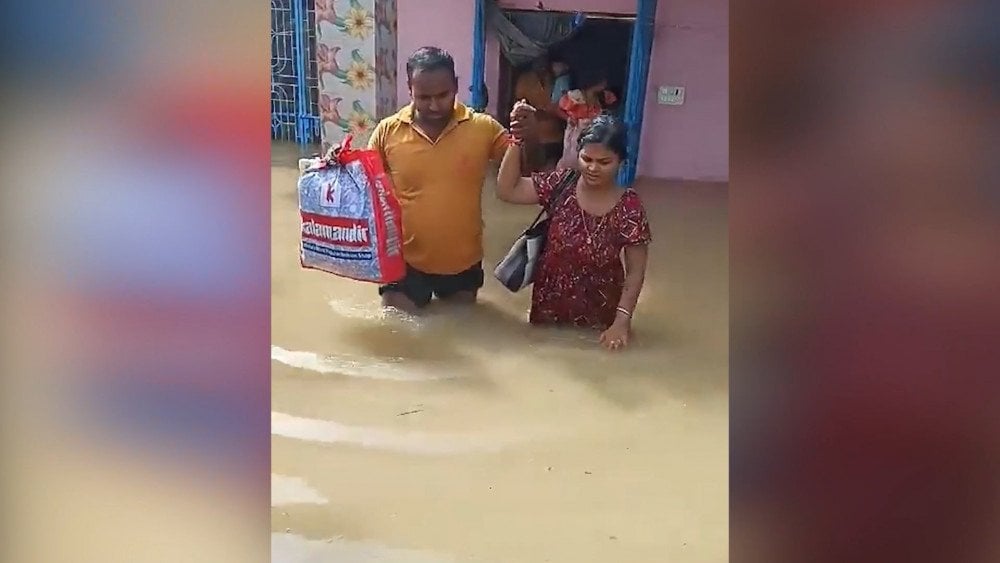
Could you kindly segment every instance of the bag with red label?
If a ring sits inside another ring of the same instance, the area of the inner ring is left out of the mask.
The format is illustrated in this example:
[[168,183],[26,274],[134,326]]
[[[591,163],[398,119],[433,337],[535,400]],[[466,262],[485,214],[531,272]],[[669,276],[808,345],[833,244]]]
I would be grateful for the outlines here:
[[391,179],[377,150],[351,148],[349,135],[331,154],[330,158],[316,159],[306,166],[298,181],[299,208],[301,219],[300,259],[302,267],[320,270],[356,280],[385,284],[398,281],[404,277],[406,268],[402,254],[401,209],[395,196]]

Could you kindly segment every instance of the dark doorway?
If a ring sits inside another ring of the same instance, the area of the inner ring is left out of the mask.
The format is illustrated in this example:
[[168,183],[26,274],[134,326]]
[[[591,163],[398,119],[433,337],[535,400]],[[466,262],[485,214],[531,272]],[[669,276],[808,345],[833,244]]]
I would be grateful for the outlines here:
[[[605,75],[608,81],[608,89],[612,91],[619,100],[614,112],[619,113],[623,110],[627,94],[627,85],[632,36],[635,18],[630,16],[588,14],[586,21],[570,38],[551,47],[549,51],[552,56],[568,63],[574,74],[596,71]],[[530,69],[530,65],[514,66],[500,53],[497,99],[498,118],[504,125],[509,125],[509,111],[514,102],[513,88],[521,74]],[[545,12],[555,15],[566,15],[559,12]]]

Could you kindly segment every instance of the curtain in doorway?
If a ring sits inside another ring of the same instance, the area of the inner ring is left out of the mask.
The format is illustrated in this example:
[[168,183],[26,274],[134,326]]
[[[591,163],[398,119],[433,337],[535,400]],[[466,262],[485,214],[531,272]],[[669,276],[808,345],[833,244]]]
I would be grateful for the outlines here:
[[550,47],[567,39],[581,26],[585,18],[582,13],[568,14],[545,12],[514,12],[506,14],[500,9],[495,0],[485,0],[487,26],[497,35],[503,55],[515,66],[521,66],[547,53]]

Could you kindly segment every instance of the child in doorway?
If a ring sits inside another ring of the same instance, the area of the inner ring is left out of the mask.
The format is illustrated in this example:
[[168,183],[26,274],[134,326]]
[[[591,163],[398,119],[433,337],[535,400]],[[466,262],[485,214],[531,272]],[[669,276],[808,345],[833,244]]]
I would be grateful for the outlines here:
[[610,91],[606,89],[606,82],[602,81],[590,88],[569,90],[564,93],[559,100],[559,107],[571,120],[585,120],[592,119],[602,113],[605,108],[612,106],[617,102],[616,96]]
[[562,61],[554,60],[551,64],[551,69],[554,78],[551,99],[551,103],[558,104],[565,94],[571,90],[571,81],[570,68],[568,64]]
[[558,168],[571,168],[577,165],[576,153],[577,141],[580,135],[590,124],[592,120],[603,113],[605,109],[615,104],[617,100],[613,93],[607,90],[607,81],[602,72],[595,70],[581,74],[578,84],[579,88],[568,92],[560,99],[559,106],[567,117],[567,126],[564,132],[564,145],[563,154],[557,165]]

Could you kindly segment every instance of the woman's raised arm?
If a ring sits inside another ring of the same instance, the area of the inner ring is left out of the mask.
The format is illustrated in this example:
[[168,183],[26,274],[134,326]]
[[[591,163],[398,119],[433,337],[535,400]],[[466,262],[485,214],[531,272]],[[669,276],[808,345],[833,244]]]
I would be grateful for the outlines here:
[[508,148],[500,164],[495,191],[497,197],[501,200],[509,203],[529,205],[538,204],[538,196],[531,178],[521,176],[521,164],[522,160],[521,147],[515,143],[511,143]]

